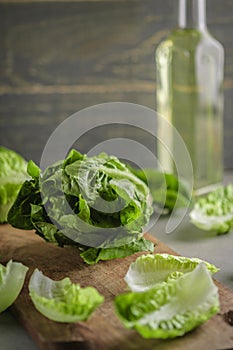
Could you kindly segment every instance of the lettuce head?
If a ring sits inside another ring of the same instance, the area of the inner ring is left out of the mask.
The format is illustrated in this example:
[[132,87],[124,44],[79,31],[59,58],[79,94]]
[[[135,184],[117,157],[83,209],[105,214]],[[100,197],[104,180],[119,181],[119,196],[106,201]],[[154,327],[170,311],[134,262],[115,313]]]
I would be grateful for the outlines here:
[[0,223],[7,222],[7,218],[8,212],[10,208],[13,204],[21,187],[25,180],[29,178],[29,176],[27,173],[27,162],[18,154],[14,151],[4,147],[0,147]]
[[142,250],[153,251],[153,246],[151,242],[145,244],[145,239],[143,238],[144,228],[148,223],[153,210],[151,196],[148,186],[130,171],[126,165],[116,157],[105,154],[89,157],[73,149],[65,159],[49,166],[43,173],[33,162],[29,162],[28,171],[31,179],[24,183],[8,215],[8,220],[11,225],[23,229],[33,229],[47,241],[55,243],[61,246],[68,245],[77,245],[82,251],[82,256],[86,262],[91,264],[103,260],[126,256]]

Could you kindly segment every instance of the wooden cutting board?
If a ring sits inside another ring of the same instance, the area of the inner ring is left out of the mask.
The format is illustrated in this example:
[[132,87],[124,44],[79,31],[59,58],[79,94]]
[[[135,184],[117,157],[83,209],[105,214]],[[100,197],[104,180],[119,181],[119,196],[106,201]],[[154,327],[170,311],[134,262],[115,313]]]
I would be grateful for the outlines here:
[[[171,349],[194,350],[198,349],[213,350],[233,349],[233,327],[225,321],[224,313],[233,309],[233,292],[216,281],[220,295],[221,311],[200,327],[180,338],[169,340],[144,339],[133,330],[126,330],[115,314],[113,302],[115,296],[126,291],[127,286],[123,279],[131,262],[135,260],[138,254],[125,258],[99,263],[93,266],[86,265],[79,256],[77,248],[71,247],[60,248],[44,241],[32,231],[17,230],[8,225],[0,225],[0,262],[5,264],[10,259],[22,262],[30,268],[24,287],[11,309],[12,313],[16,316],[42,350],[80,349],[91,350],[112,350],[116,349],[128,350]],[[58,280],[68,275],[73,282],[80,283],[82,287],[92,285],[105,297],[105,301],[94,313],[88,321],[72,324],[58,323],[48,320],[35,309],[28,294],[28,280],[30,275],[35,268],[40,269],[45,275]],[[153,237],[148,235],[151,240],[156,243],[155,253],[167,253],[176,254],[171,249]]]

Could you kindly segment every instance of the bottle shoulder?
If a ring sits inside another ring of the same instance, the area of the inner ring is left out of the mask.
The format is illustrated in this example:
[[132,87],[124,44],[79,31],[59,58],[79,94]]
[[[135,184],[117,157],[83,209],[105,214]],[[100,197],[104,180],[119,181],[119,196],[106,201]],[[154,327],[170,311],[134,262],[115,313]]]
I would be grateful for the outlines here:
[[213,36],[208,32],[209,44],[210,45],[220,52],[220,53],[224,54],[224,48],[222,44]]
[[184,49],[185,50],[194,51],[199,48],[209,49],[213,51],[219,51],[219,54],[223,55],[224,49],[221,43],[217,40],[210,34],[208,30],[189,29],[187,28],[183,29],[177,28],[174,29],[161,41],[156,50],[158,54],[164,50],[180,50]]

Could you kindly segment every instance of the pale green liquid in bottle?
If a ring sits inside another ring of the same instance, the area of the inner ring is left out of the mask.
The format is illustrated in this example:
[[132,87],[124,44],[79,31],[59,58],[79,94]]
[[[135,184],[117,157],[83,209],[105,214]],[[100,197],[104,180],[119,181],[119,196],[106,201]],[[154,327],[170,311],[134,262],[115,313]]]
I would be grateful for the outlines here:
[[[223,93],[222,89],[223,75],[223,50],[221,44],[211,37],[207,31],[202,32],[196,29],[190,29],[186,28],[173,30],[168,37],[161,43],[156,51],[157,83],[157,111],[175,127],[183,139],[189,152],[193,166],[194,184],[194,192],[206,192],[219,184],[222,180],[223,165],[222,152],[222,133],[223,123],[222,119],[223,109]],[[158,143],[158,159],[166,171],[175,173],[175,166],[174,162],[165,149]],[[162,139],[168,139],[174,158],[179,157],[175,139],[170,131],[166,130],[166,127],[162,123],[159,127],[159,134]]]

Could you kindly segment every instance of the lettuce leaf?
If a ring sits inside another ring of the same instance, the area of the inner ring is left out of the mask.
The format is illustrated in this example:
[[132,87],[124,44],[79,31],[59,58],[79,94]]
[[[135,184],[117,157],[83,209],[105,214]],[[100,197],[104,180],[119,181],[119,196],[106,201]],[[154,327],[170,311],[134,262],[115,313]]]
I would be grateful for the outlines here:
[[152,196],[154,204],[161,208],[164,208],[164,213],[167,214],[171,212],[175,208],[173,207],[179,208],[188,207],[190,203],[190,196],[188,191],[185,185],[173,174],[167,173],[163,173],[153,168],[137,169],[129,167],[131,171],[149,186]]
[[200,263],[204,263],[206,267],[210,272],[211,274],[216,273],[219,269],[213,265],[198,258],[189,258],[180,256],[176,256],[169,254],[146,254],[148,255],[143,255],[137,258],[135,262],[131,263],[131,264],[124,279],[132,291],[136,292],[140,292],[145,291],[155,286],[159,283],[164,282],[171,279],[179,278],[182,274],[190,272],[196,268]]
[[115,298],[115,306],[117,314],[123,323],[128,328],[132,328],[136,330],[145,338],[172,338],[183,335],[204,322],[219,311],[219,301],[218,290],[213,281],[209,272],[204,263],[200,263],[193,271],[183,274],[180,278],[170,280],[166,283],[161,283],[150,289],[144,292],[133,292],[120,295]]
[[0,147],[0,223],[7,222],[7,217],[9,210],[13,204],[16,198],[21,186],[24,182],[29,177],[27,173],[27,162],[18,154],[12,150],[8,149],[4,147]]
[[85,250],[80,254],[84,261],[88,264],[94,264],[100,261],[101,260],[109,260],[117,258],[123,258],[125,257],[141,251],[146,251],[153,252],[154,250],[154,244],[150,241],[143,238],[139,239],[141,240],[137,240],[129,244],[118,247],[112,248],[89,248]]
[[190,213],[191,222],[196,226],[201,229],[209,231],[209,230],[214,231],[218,234],[224,234],[228,232],[232,229],[233,225],[233,185],[229,184],[228,186],[222,186],[210,193],[205,196],[201,197],[196,201],[192,210]]
[[61,322],[75,322],[87,320],[98,306],[103,302],[104,298],[94,287],[81,288],[79,284],[75,284],[67,277],[59,281],[55,281],[44,275],[36,268],[29,281],[29,293],[33,303],[37,310],[46,317],[54,321]]
[[2,312],[12,305],[18,296],[23,286],[26,274],[28,270],[28,267],[24,266],[22,263],[14,262],[11,259],[6,266],[0,264],[0,312]]

